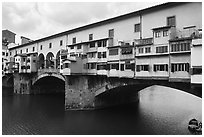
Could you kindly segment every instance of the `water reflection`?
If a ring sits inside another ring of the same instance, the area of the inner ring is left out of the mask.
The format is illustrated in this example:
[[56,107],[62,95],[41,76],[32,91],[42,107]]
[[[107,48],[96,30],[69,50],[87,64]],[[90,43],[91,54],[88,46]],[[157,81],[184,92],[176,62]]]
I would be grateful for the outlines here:
[[170,88],[158,86],[153,86],[139,92],[140,101],[139,104],[132,104],[113,108],[91,111],[64,111],[64,94],[52,95],[27,95],[3,96],[2,101],[2,133],[5,134],[73,134],[137,134],[191,134],[188,130],[187,126],[190,119],[195,118],[201,121],[202,119],[202,102],[201,98]]

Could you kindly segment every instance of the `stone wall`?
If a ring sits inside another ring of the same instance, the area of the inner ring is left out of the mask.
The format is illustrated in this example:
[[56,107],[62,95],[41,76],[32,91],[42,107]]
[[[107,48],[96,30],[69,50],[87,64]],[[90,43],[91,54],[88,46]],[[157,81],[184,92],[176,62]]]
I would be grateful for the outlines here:
[[31,92],[32,79],[33,75],[29,74],[25,74],[21,73],[22,74],[16,73],[14,73],[14,93],[23,94],[30,94]]

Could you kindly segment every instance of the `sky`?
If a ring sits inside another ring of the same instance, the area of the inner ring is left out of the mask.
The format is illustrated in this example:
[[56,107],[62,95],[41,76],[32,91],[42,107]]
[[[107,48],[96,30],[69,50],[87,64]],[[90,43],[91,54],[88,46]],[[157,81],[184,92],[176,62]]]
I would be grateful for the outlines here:
[[128,13],[142,9],[163,3],[161,2],[144,2],[146,3],[140,2],[27,2],[29,3],[21,2],[2,2],[2,29],[8,29],[16,34],[16,40],[20,45],[20,36],[24,36],[33,40],[36,40],[48,36],[72,29],[78,27],[92,23],[110,18]]

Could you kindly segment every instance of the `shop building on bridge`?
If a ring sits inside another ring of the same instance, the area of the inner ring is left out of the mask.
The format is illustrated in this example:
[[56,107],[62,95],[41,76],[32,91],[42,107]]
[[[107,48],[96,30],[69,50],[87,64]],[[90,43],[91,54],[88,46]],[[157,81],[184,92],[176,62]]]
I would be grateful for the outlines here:
[[[201,57],[201,53],[202,43],[197,44],[195,38],[201,38],[201,31],[199,31],[202,27],[202,2],[181,3],[166,3],[141,10],[109,19],[84,26],[43,38],[27,43],[9,49],[11,57],[18,54],[29,54],[32,52],[38,52],[37,68],[39,68],[32,71],[33,72],[43,69],[54,69],[64,75],[80,74],[93,75],[105,75],[109,77],[121,77],[141,79],[163,79],[173,81],[184,81],[189,82],[193,79],[200,81],[201,79],[196,76],[191,76],[201,70],[202,70]],[[193,73],[190,73],[191,69]]]

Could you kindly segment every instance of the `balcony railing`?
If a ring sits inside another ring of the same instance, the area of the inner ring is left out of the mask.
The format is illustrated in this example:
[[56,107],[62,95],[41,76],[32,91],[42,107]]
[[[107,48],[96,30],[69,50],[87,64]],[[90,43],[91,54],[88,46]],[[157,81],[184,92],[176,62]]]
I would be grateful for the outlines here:
[[143,39],[137,39],[135,40],[135,44],[136,46],[140,46],[141,44],[141,46],[144,45],[149,45],[153,44],[153,38],[147,38]]

